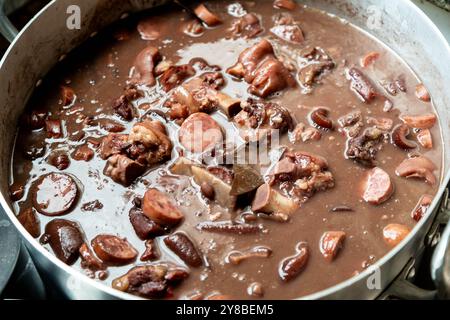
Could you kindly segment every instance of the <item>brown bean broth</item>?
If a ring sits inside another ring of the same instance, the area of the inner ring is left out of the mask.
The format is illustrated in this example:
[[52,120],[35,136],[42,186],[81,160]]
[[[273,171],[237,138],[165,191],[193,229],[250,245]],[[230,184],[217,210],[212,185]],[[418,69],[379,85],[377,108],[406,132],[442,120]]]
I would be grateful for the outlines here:
[[[185,214],[185,221],[177,228],[191,235],[210,263],[210,269],[203,267],[190,270],[190,277],[174,289],[174,298],[179,298],[196,289],[206,294],[215,291],[241,299],[250,298],[246,288],[254,281],[260,282],[265,290],[264,298],[273,299],[295,298],[324,289],[351,277],[357,271],[363,271],[363,261],[375,262],[391,249],[383,240],[382,228],[389,223],[402,223],[412,228],[416,223],[409,215],[423,193],[436,194],[437,186],[431,187],[419,180],[409,180],[395,176],[395,168],[408,154],[389,144],[384,144],[383,150],[378,154],[379,164],[390,176],[395,186],[395,193],[390,200],[378,206],[367,204],[360,197],[361,182],[368,169],[343,158],[346,137],[337,131],[324,132],[321,140],[291,145],[286,136],[281,141],[297,150],[307,151],[326,157],[336,182],[335,188],[315,194],[293,216],[289,224],[258,220],[268,232],[255,235],[222,235],[198,231],[194,225],[208,219],[211,213],[223,212],[221,219],[235,218],[236,213],[229,213],[216,205],[209,207],[198,196],[200,189],[187,178],[169,175],[166,169],[176,158],[175,150],[171,161],[154,168],[127,189],[102,174],[105,163],[97,154],[88,162],[71,160],[71,164],[64,172],[77,176],[83,185],[82,196],[74,210],[62,218],[80,222],[88,241],[100,233],[109,233],[125,237],[142,253],[146,246],[135,234],[129,221],[128,213],[135,195],[141,196],[150,185],[171,193]],[[40,175],[58,170],[45,162],[50,149],[68,150],[69,155],[78,143],[70,141],[67,134],[81,130],[82,126],[74,121],[76,116],[75,107],[87,115],[115,119],[127,127],[126,133],[135,121],[128,123],[113,115],[111,104],[123,91],[134,59],[141,49],[150,44],[158,46],[161,54],[177,63],[185,63],[194,57],[202,57],[211,64],[217,64],[224,70],[235,63],[240,52],[259,39],[245,40],[223,39],[233,18],[226,13],[226,5],[232,1],[215,1],[208,6],[223,19],[224,23],[216,28],[206,30],[201,37],[193,38],[181,33],[181,22],[189,17],[179,10],[162,9],[146,12],[118,23],[77,49],[55,67],[34,94],[27,110],[41,109],[50,111],[51,116],[64,120],[66,135],[61,139],[45,139],[47,150],[45,156],[32,161],[23,157],[21,149],[33,140],[42,141],[46,135],[44,131],[29,132],[27,128],[19,127],[12,165],[12,181],[24,183],[26,187],[25,197],[14,205],[17,212],[31,205],[29,187]],[[300,45],[288,44],[268,33],[273,15],[281,11],[272,8],[272,1],[241,2],[248,11],[258,13],[266,30],[260,37],[268,37],[278,53],[289,54],[308,45],[321,46],[338,65],[310,94],[302,94],[299,88],[287,90],[272,98],[290,110],[297,121],[307,123],[307,115],[314,106],[327,106],[330,110],[330,117],[336,124],[339,117],[357,109],[365,115],[392,118],[397,125],[401,113],[419,114],[432,111],[432,105],[418,100],[414,95],[414,88],[418,80],[405,63],[385,46],[347,22],[310,8],[301,7],[292,14],[305,34],[305,42]],[[362,70],[374,83],[383,78],[394,79],[400,75],[404,77],[409,92],[390,97],[395,108],[389,113],[383,112],[383,99],[377,99],[369,105],[361,102],[350,90],[344,71],[346,67],[359,64],[359,58],[371,51],[380,52],[380,58],[372,65]],[[301,241],[307,241],[312,253],[303,274],[284,284],[278,277],[278,265],[282,259],[295,253],[295,245]],[[322,233],[329,230],[341,230],[347,233],[344,247],[334,261],[328,262],[320,255],[319,242]],[[225,264],[224,258],[229,251],[250,248],[256,245],[268,245],[274,252],[269,259],[251,259],[238,265]],[[153,16],[161,23],[161,36],[159,40],[143,41],[136,30],[136,24],[141,18]],[[418,149],[440,167],[442,151],[439,127],[432,128],[434,147],[431,151]],[[223,91],[233,96],[246,98],[248,84],[234,80],[224,72],[227,84]],[[61,106],[59,86],[65,83],[77,93],[76,105],[67,109]],[[148,103],[155,107],[162,104],[151,97],[160,94],[156,86],[147,90],[145,97],[134,102],[136,106]],[[162,253],[161,260],[170,260],[182,265],[182,261],[166,249],[161,236],[156,240]],[[132,265],[108,268],[110,275],[103,283],[109,285],[114,278],[125,273]],[[82,212],[81,204],[97,199],[104,205],[98,212]],[[119,42],[111,35],[124,29],[130,32],[130,38]],[[94,127],[86,129],[86,136],[100,137],[108,133]],[[330,212],[331,207],[344,204],[353,208],[354,212]],[[172,142],[177,142],[177,125],[166,123]],[[51,218],[39,214],[42,229]],[[217,112],[214,116],[223,125],[227,119]],[[81,270],[79,259],[74,267]]]

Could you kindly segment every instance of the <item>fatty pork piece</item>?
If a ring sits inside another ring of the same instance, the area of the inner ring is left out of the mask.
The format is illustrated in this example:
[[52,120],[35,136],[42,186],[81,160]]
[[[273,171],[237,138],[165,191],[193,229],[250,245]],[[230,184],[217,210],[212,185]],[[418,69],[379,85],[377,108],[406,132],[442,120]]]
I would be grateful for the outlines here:
[[225,208],[234,208],[236,201],[236,196],[231,196],[232,184],[234,176],[233,171],[223,167],[211,167],[205,168],[186,158],[180,157],[169,170],[174,174],[192,176],[196,184],[201,187],[209,186],[207,187],[213,189],[214,199],[221,206]]
[[173,90],[164,105],[170,109],[168,113],[170,118],[181,122],[192,114],[199,112],[210,113],[214,111],[219,107],[226,115],[231,116],[235,115],[240,109],[240,100],[231,97],[217,90],[219,84],[224,81],[223,75],[219,72],[208,72],[196,77],[177,87]]
[[246,82],[250,84],[248,91],[252,94],[264,98],[271,94],[289,87],[296,87],[296,81],[284,65],[275,55],[274,50],[271,44],[268,40],[264,39],[258,43],[242,52],[239,56],[237,63],[233,66],[227,69],[227,73],[238,78],[243,78]]
[[249,99],[245,102],[241,103],[242,110],[234,117],[234,121],[240,130],[240,133],[243,139],[250,142],[260,141],[265,136],[270,137],[272,130],[279,130],[280,135],[281,134],[294,129],[294,122],[288,110],[278,104],[270,102],[265,102],[261,100]]
[[352,159],[361,164],[365,166],[371,167],[374,165],[376,157],[378,150],[382,147],[381,143],[383,140],[384,136],[383,132],[376,127],[370,127],[365,130],[362,134],[356,137],[348,139],[345,155],[348,159]]
[[164,125],[158,121],[145,120],[134,125],[129,135],[121,134],[110,134],[104,138],[100,146],[99,150],[101,158],[107,160],[104,172],[105,175],[111,177],[112,180],[125,186],[129,185],[139,176],[143,174],[148,167],[154,164],[162,162],[170,158],[172,150],[172,143],[167,135]]
[[328,169],[328,164],[325,158],[306,152],[299,151],[295,152],[286,152],[271,172],[269,185],[278,187],[281,191],[290,196],[298,198],[301,201],[305,201],[317,192],[326,190],[330,188],[334,187],[334,179],[332,174]]
[[154,73],[154,69],[156,65],[162,58],[157,48],[152,46],[148,46],[141,51],[137,56],[133,64],[133,67],[131,71],[131,79],[132,83],[145,85],[152,86],[156,84]]

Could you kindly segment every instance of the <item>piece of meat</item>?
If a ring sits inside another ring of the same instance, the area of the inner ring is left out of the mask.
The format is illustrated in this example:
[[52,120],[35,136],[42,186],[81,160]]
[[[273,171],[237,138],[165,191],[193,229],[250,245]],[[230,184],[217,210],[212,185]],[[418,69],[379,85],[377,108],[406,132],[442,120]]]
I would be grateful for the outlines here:
[[195,69],[189,64],[182,64],[184,65],[171,66],[160,76],[159,81],[164,91],[168,92],[169,91],[182,83],[187,79],[195,75]]
[[184,121],[179,131],[179,139],[182,146],[191,152],[196,153],[202,153],[222,144],[224,139],[222,130],[218,123],[210,116],[205,113],[198,112],[191,115]]
[[372,127],[366,129],[360,136],[353,138],[349,139],[347,143],[347,148],[345,154],[347,158],[352,159],[366,166],[373,166],[376,155],[380,147],[380,144],[383,138],[383,132],[376,127]]
[[297,76],[299,80],[303,87],[310,89],[315,83],[319,83],[321,78],[335,67],[335,64],[331,57],[320,47],[308,47],[303,49],[300,55],[301,59],[299,66],[299,71]]
[[421,129],[417,134],[417,139],[420,145],[427,149],[432,149],[433,147],[433,142],[431,133],[429,129]]
[[45,125],[48,139],[49,138],[51,138],[58,139],[63,137],[64,133],[63,134],[62,124],[61,120],[45,120]]
[[278,133],[285,133],[286,131],[294,129],[294,122],[289,111],[283,107],[276,103],[253,99],[250,98],[246,101],[241,103],[242,111],[237,114],[234,118],[234,121],[240,129],[241,136],[247,141],[260,141],[266,134],[269,138],[271,134],[271,130],[278,130]]
[[149,41],[156,40],[161,37],[161,29],[163,25],[154,17],[150,17],[152,18],[145,19],[140,21],[137,26],[137,29],[142,39],[145,40]]
[[346,233],[342,231],[326,231],[322,236],[320,242],[320,250],[324,258],[330,261],[334,260],[338,253],[341,249],[343,245],[346,235]]
[[84,161],[88,162],[88,161],[92,160],[93,156],[94,156],[94,152],[87,144],[83,144],[75,148],[75,149],[71,156],[72,158],[73,159],[77,161]]
[[402,149],[406,150],[413,149],[417,147],[417,145],[414,141],[407,139],[408,135],[409,137],[410,131],[409,127],[405,124],[398,124],[394,129],[391,135],[391,139],[393,144]]
[[230,31],[235,38],[253,38],[265,30],[262,28],[260,20],[256,14],[252,13],[248,13],[243,16],[237,19],[233,22],[231,26]]
[[142,208],[143,214],[157,223],[166,226],[173,226],[179,224],[184,217],[183,213],[181,211],[166,194],[156,189],[152,188],[147,190],[144,195],[142,202]]
[[328,118],[329,112],[328,108],[320,107],[319,108],[315,108],[310,114],[310,118],[313,124],[314,125],[319,128],[326,129],[324,130],[329,130],[333,129],[333,124],[332,120]]
[[130,121],[136,116],[136,112],[131,102],[132,101],[140,97],[141,93],[132,86],[127,88],[123,94],[117,99],[113,102],[112,107],[115,113],[125,120]]
[[59,170],[63,170],[67,169],[70,165],[70,160],[68,156],[65,152],[59,151],[54,151],[49,155],[48,159],[48,163],[55,167]]
[[161,60],[161,56],[158,49],[153,46],[148,46],[141,51],[137,56],[133,64],[131,75],[131,80],[133,83],[140,84],[148,86],[152,86],[156,84],[156,81],[154,75],[154,69],[157,63]]
[[195,15],[207,25],[210,27],[213,27],[218,25],[222,23],[221,19],[215,14],[210,11],[204,4],[199,4],[194,10]]
[[274,213],[284,213],[291,214],[299,208],[299,204],[294,200],[284,196],[275,190],[268,184],[263,184],[257,189],[256,194],[252,203],[252,210],[255,212],[261,212],[269,214]]
[[[165,126],[159,121],[154,120],[154,121],[146,119],[144,121],[136,123],[131,130],[127,141],[133,144],[128,150],[128,154],[132,159],[137,160],[140,156],[144,157],[147,165],[158,163],[170,159],[173,145],[167,134]],[[133,156],[132,152],[137,146],[137,144],[142,144],[144,148],[141,150],[137,150],[138,154]]]
[[377,97],[377,93],[374,87],[368,78],[357,68],[354,67],[349,69],[347,73],[348,77],[351,81],[350,88],[358,97],[360,99],[365,103],[369,103]]
[[272,46],[270,42],[264,39],[258,43],[251,47],[245,50],[239,55],[238,62],[227,70],[228,73],[239,78],[244,78],[245,81],[250,84],[249,88],[249,92],[263,98],[271,94],[289,87],[293,87],[297,84],[294,79],[286,67],[276,57]]
[[97,256],[105,263],[112,265],[125,265],[130,263],[134,261],[138,254],[137,250],[125,239],[112,235],[105,234],[101,234],[96,236],[91,242],[92,247]]
[[104,175],[109,176],[112,180],[125,186],[129,186],[134,180],[145,172],[145,166],[131,159],[124,155],[120,154],[114,154],[108,158],[107,162],[103,171]]
[[129,216],[130,221],[132,226],[135,231],[136,235],[142,240],[153,238],[164,234],[165,230],[163,226],[160,225],[145,215],[144,216],[143,212],[141,208],[134,207],[130,209]]
[[49,216],[57,216],[67,214],[73,209],[78,199],[79,190],[76,182],[73,177],[67,174],[59,173],[51,173],[40,176],[33,184],[31,190],[33,205],[35,209],[42,214]]
[[394,191],[394,187],[388,174],[382,168],[375,167],[370,170],[364,183],[364,190],[363,197],[364,201],[374,205],[378,205],[388,200],[392,195]]
[[48,117],[48,113],[45,111],[38,110],[34,110],[21,116],[21,125],[24,127],[30,128],[32,130],[39,130],[45,127],[46,121]]
[[201,22],[197,19],[194,19],[187,21],[183,24],[182,29],[183,33],[190,36],[195,38],[201,36],[204,32],[205,29]]
[[189,266],[194,267],[200,267],[203,263],[202,258],[198,250],[190,238],[186,234],[179,232],[173,234],[164,238],[164,242],[168,248],[172,251],[182,260]]
[[418,84],[415,88],[415,94],[418,99],[423,101],[426,102],[430,102],[431,100],[429,93],[426,87],[422,84]]
[[103,138],[99,148],[99,153],[100,157],[104,160],[108,159],[110,156],[123,153],[131,145],[128,141],[128,135],[111,133],[104,137]]
[[46,225],[45,230],[44,238],[48,243],[52,249],[57,258],[69,265],[73,265],[79,256],[79,250],[83,243],[84,243],[83,236],[80,225],[77,223],[72,221],[61,219],[53,219]]
[[436,182],[436,178],[433,172],[437,169],[435,164],[428,158],[422,155],[420,156],[414,157],[403,160],[397,167],[395,171],[398,176],[409,178],[415,178],[422,179],[429,184],[433,186]]
[[306,152],[299,151],[295,152],[286,152],[270,173],[269,185],[273,186],[277,186],[286,194],[295,197],[300,201],[305,201],[317,192],[326,190],[330,188],[334,187],[334,180],[333,176],[329,170],[327,161],[322,157]]
[[209,184],[214,190],[215,197],[215,201],[221,206],[227,208],[233,209],[236,203],[236,196],[230,194],[232,189],[231,185],[233,177],[229,171],[223,167],[214,167],[204,168],[194,165],[190,169],[195,182],[200,186],[204,183]]
[[292,24],[290,25],[279,25],[273,26],[270,30],[271,32],[279,38],[285,41],[296,44],[299,44],[305,41],[302,29],[296,24]]
[[37,238],[41,235],[41,230],[40,221],[34,209],[32,208],[27,208],[25,209],[20,211],[20,212],[17,216],[17,218],[22,225],[28,232],[33,238]]
[[93,272],[101,270],[106,270],[106,266],[102,261],[98,259],[90,248],[87,243],[83,243],[79,249],[79,253],[81,258],[81,267],[87,269],[88,269]]
[[76,97],[75,93],[73,89],[67,86],[61,86],[61,97],[62,105],[65,107],[71,106],[74,102],[76,98]]
[[437,121],[437,118],[435,114],[431,113],[425,113],[427,114],[411,116],[412,115],[402,115],[400,118],[405,124],[412,128],[423,129],[429,129],[433,127]]
[[407,226],[406,226],[402,224],[392,223],[390,224],[389,224],[383,228],[383,236],[385,241],[389,246],[394,247],[397,245],[409,234],[410,230]]
[[273,5],[274,8],[281,9],[285,9],[291,11],[295,10],[297,7],[297,5],[295,1],[293,0],[274,0]]
[[171,263],[160,262],[160,263],[142,265],[134,267],[124,275],[113,280],[112,287],[121,291],[142,296],[148,298],[165,298],[172,290],[175,285],[189,276],[188,271]]

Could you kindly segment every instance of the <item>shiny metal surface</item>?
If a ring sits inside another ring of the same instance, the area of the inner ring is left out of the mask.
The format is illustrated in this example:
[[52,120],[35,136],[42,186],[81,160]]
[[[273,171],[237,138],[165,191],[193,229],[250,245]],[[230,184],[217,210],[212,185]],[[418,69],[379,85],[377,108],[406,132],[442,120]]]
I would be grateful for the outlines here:
[[[31,238],[16,219],[10,205],[7,192],[9,176],[10,158],[17,120],[36,84],[62,56],[81,43],[94,32],[118,19],[126,13],[149,8],[168,1],[125,0],[94,0],[90,1],[54,0],[20,32],[0,64],[0,134],[3,138],[0,142],[0,185],[1,190],[0,203],[25,240],[27,246],[37,266],[48,281],[58,288],[66,298],[79,299],[92,299],[137,298],[114,290],[83,275],[60,261]],[[445,150],[450,150],[450,114],[447,108],[450,104],[450,97],[444,84],[450,83],[450,47],[433,23],[409,0],[365,0],[361,1],[351,0],[313,0],[304,2],[342,17],[377,37],[400,55],[415,71],[430,90],[436,107],[443,132]],[[358,275],[337,285],[306,297],[307,299],[334,298],[347,299],[351,298],[360,299],[375,298],[401,271],[417,249],[423,245],[424,239],[438,207],[438,203],[450,178],[449,167],[450,157],[447,151],[444,161],[443,183],[431,206],[433,213],[420,221],[405,240],[376,263],[373,267]],[[80,30],[69,30],[66,26],[66,8],[75,3],[80,3],[82,25]]]
[[1,208],[0,209],[0,296],[5,287],[13,271],[17,261],[20,249],[20,245],[21,241],[16,229],[15,228]]
[[[442,234],[439,242],[436,247],[432,258],[431,265],[431,276],[437,288],[440,297],[446,299],[450,299],[450,223],[448,223]],[[449,189],[447,189],[445,193],[442,206],[440,214],[446,218],[450,218],[450,200]]]

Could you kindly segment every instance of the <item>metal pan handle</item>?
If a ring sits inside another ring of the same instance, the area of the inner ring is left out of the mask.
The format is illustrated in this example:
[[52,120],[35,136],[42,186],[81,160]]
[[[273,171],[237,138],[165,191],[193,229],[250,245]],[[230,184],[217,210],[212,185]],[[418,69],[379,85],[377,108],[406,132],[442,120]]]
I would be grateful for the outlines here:
[[5,4],[7,0],[0,0],[0,33],[11,43],[15,38],[18,34],[18,30],[16,28],[11,22],[7,16],[5,12]]
[[437,288],[439,298],[448,299],[450,298],[450,222],[448,219],[450,216],[450,210],[449,189],[446,189],[441,207],[438,215],[446,218],[447,222],[446,227],[441,235],[441,239],[435,248],[431,262],[431,276]]

